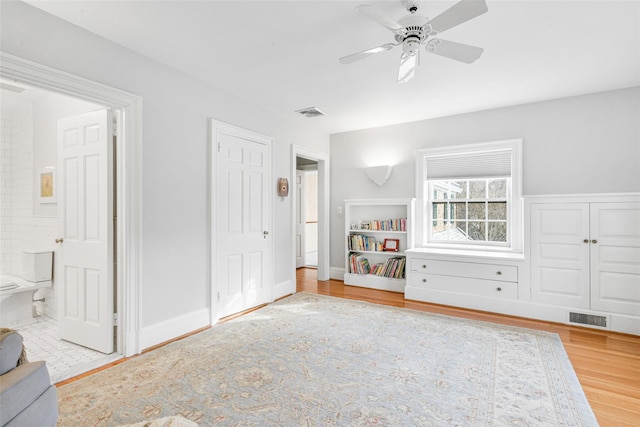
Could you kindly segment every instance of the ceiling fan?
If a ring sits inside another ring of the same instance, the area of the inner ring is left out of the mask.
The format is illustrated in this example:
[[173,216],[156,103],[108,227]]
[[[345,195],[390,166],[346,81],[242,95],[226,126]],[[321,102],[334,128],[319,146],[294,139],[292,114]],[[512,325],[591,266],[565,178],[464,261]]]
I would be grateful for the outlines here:
[[403,51],[400,58],[398,78],[398,83],[405,83],[414,77],[416,67],[419,63],[419,56],[421,45],[428,52],[466,63],[472,63],[481,56],[483,49],[478,47],[440,39],[433,37],[438,34],[487,12],[486,0],[462,0],[431,20],[425,16],[417,13],[420,6],[421,0],[401,0],[404,6],[410,14],[396,21],[388,17],[379,9],[372,5],[362,5],[357,7],[358,11],[367,17],[393,32],[395,36],[395,43],[388,43],[340,58],[339,63],[348,64],[378,53],[388,51],[401,44]]

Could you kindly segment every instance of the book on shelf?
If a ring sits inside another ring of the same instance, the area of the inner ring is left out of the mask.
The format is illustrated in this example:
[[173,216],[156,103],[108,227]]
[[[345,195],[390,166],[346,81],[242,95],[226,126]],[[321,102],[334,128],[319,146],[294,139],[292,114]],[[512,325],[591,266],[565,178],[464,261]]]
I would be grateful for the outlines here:
[[370,266],[368,259],[361,254],[351,254],[349,257],[350,271],[351,273],[360,274],[368,274],[390,278],[401,279],[405,277],[405,271],[406,261],[405,257],[393,257],[388,259],[384,262]]
[[370,264],[367,258],[360,254],[355,253],[349,256],[350,270],[351,273],[360,274],[368,274],[371,270]]
[[377,241],[374,237],[368,236],[361,234],[350,234],[348,237],[348,251],[383,251],[384,247],[383,242]]
[[377,220],[369,220],[361,221],[359,230],[384,231],[406,231],[406,226],[407,218],[395,218],[397,219]]

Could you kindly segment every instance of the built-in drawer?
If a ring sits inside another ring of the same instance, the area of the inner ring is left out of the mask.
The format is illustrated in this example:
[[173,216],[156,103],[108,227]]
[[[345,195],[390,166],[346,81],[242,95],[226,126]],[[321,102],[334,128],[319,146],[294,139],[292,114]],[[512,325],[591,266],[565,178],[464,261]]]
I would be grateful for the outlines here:
[[492,264],[486,264],[466,262],[445,261],[415,258],[409,258],[410,272],[472,278],[510,282],[518,282],[517,266],[513,266]]
[[414,273],[410,275],[408,286],[418,288],[438,290],[452,292],[489,297],[511,299],[517,299],[517,283],[471,278],[466,278],[432,274]]

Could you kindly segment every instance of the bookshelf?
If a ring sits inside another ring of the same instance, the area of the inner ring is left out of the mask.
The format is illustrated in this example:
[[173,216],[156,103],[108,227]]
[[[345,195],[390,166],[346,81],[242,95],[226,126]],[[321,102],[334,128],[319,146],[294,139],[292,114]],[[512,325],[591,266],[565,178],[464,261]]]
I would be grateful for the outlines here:
[[344,284],[398,292],[404,292],[406,281],[406,262],[405,251],[413,246],[413,223],[415,199],[349,199],[344,201],[345,205],[345,265]]

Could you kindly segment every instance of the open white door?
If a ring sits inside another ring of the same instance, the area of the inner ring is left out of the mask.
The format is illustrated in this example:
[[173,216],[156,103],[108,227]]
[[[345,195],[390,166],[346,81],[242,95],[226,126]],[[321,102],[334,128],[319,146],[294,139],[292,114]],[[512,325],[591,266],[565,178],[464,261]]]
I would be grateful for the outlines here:
[[303,171],[297,170],[296,173],[296,222],[296,268],[304,267],[306,263],[305,254],[306,256],[305,227],[306,219],[305,221],[306,210],[305,203],[306,199],[305,194],[305,175]]
[[269,232],[271,227],[271,197],[276,185],[271,186],[271,139],[257,134],[214,121],[212,136],[217,151],[215,167],[216,185],[215,199],[212,207],[216,212],[216,232],[213,240],[214,266],[213,273],[215,280],[214,293],[218,319],[272,301],[272,244]]
[[112,115],[110,110],[103,110],[62,119],[58,123],[58,162],[59,246],[56,252],[56,275],[54,284],[59,300],[59,332],[61,338],[107,354],[112,353],[114,340],[113,321],[114,288],[113,283],[113,173],[112,169],[113,145]]

